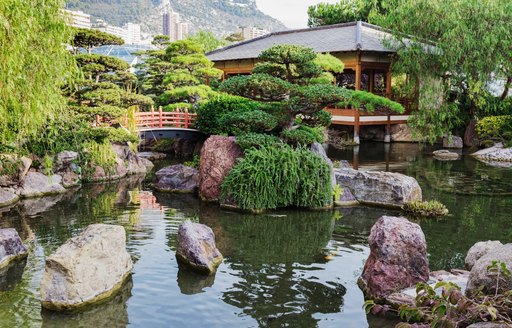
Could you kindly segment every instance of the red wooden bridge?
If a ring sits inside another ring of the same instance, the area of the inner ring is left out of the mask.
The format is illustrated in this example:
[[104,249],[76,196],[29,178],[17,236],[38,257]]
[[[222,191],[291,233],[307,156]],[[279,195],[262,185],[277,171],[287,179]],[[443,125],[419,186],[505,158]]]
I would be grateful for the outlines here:
[[158,111],[142,112],[135,112],[135,127],[137,131],[160,129],[166,128],[193,129],[195,120],[197,114],[188,112],[188,109],[180,110],[169,112],[162,111],[160,107]]

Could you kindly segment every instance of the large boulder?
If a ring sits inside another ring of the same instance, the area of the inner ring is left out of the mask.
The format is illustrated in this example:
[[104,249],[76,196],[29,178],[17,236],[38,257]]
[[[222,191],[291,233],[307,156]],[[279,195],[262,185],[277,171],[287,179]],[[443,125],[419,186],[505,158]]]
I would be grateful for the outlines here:
[[176,256],[179,261],[196,271],[207,274],[211,274],[215,272],[217,268],[223,260],[223,256],[217,248],[215,242],[215,236],[211,228],[205,225],[197,223],[192,223],[191,221],[187,221],[179,226],[178,233],[178,242]]
[[391,126],[391,141],[396,142],[416,142],[421,141],[421,138],[417,137],[413,137],[413,133],[412,129],[407,125],[409,124],[395,124]]
[[456,148],[458,149],[463,148],[463,141],[461,137],[455,136],[451,135],[453,136],[446,137],[446,135],[443,139],[443,147],[446,148]]
[[465,265],[468,270],[471,270],[476,262],[483,256],[490,252],[494,251],[497,248],[503,246],[502,242],[496,241],[484,241],[476,243],[469,249],[465,259]]
[[508,166],[502,164],[506,164],[510,165],[512,162],[512,147],[506,149],[500,142],[492,147],[486,148],[478,151],[472,154],[475,158],[488,164],[495,166]]
[[358,201],[364,204],[399,208],[408,202],[417,200],[422,201],[422,191],[417,181],[412,177],[397,173],[374,171],[363,172],[348,168],[335,169],[336,182],[343,188],[348,188]]
[[13,261],[19,259],[26,257],[28,253],[28,248],[24,244],[19,236],[17,232],[14,228],[5,228],[0,230],[0,269],[6,266]]
[[478,136],[476,132],[476,128],[477,122],[476,120],[471,120],[466,129],[464,135],[464,145],[470,147],[478,146],[479,145],[479,141]]
[[72,169],[70,169],[74,161],[78,160],[78,153],[73,151],[62,151],[56,155],[55,164],[54,163],[55,171],[58,172],[65,171],[69,171]]
[[442,149],[444,150],[438,150],[433,152],[433,155],[435,159],[444,161],[448,161],[455,160],[459,159],[460,155],[458,153],[452,152],[448,150]]
[[32,159],[25,157],[19,157],[15,155],[0,154],[0,187],[8,187],[12,186],[17,185],[24,179],[30,168],[32,163]]
[[365,264],[362,275],[358,280],[358,284],[367,298],[381,300],[391,294],[412,286],[419,282],[426,282],[429,278],[429,272],[425,237],[419,225],[411,222],[403,217],[396,217],[382,216],[372,228],[369,236],[370,254]]
[[508,269],[512,271],[512,244],[505,244],[507,245],[497,246],[478,259],[473,266],[471,270],[466,290],[466,294],[470,295],[479,290],[488,295],[494,295],[497,289],[500,294],[512,289],[512,276],[508,276],[502,273],[500,276],[499,284],[497,284],[498,277],[496,271],[489,267],[495,261],[499,262],[496,269],[499,269],[501,263],[505,265]]
[[133,266],[132,260],[126,249],[126,240],[125,231],[122,226],[99,224],[89,225],[80,235],[70,239],[46,259],[46,265],[41,284],[41,302],[43,307],[50,310],[61,311],[71,310],[103,300],[111,296],[121,288],[126,278],[130,276]]
[[235,164],[237,159],[243,156],[243,151],[236,143],[234,137],[214,136],[210,136],[205,142],[201,151],[199,174],[199,194],[202,200],[209,201],[218,201],[220,194],[220,186],[224,179]]
[[319,155],[328,165],[330,169],[331,175],[331,182],[333,189],[336,185],[336,178],[334,174],[334,169],[333,164],[330,158],[328,157],[324,148],[320,143],[314,142],[311,146],[311,151],[315,154]]
[[156,172],[156,181],[154,186],[157,190],[167,192],[192,193],[197,191],[199,183],[199,174],[197,169],[181,164],[176,164],[178,165],[167,166]]
[[47,176],[41,173],[37,172],[28,172],[23,181],[21,187],[19,191],[21,196],[25,198],[38,197],[66,192],[66,189],[61,185],[62,177],[58,175]]
[[13,192],[9,190],[0,188],[0,207],[2,207],[10,205],[17,202],[20,199],[18,195],[17,195]]

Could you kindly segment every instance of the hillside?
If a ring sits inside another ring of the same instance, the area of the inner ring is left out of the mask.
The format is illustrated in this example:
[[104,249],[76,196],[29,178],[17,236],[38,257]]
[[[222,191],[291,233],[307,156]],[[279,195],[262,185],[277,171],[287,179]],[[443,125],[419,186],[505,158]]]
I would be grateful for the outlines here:
[[[170,0],[171,8],[180,14],[182,18],[192,23],[192,32],[202,29],[210,30],[218,35],[229,34],[236,30],[238,26],[253,26],[270,30],[278,30],[286,28],[281,22],[259,11],[254,0]],[[69,10],[81,10],[91,15],[95,18],[102,19],[114,25],[121,26],[128,22],[141,23],[145,32],[161,33],[161,19],[162,9],[161,4],[162,0],[71,0],[66,3]]]

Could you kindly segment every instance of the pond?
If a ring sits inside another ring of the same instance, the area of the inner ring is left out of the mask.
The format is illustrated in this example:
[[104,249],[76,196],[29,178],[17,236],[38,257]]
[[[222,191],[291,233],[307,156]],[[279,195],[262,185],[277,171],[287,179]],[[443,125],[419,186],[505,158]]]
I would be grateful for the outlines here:
[[[201,327],[393,327],[395,323],[366,315],[362,309],[363,297],[356,283],[369,252],[367,238],[371,227],[382,214],[400,215],[397,211],[360,207],[321,212],[287,210],[258,215],[234,213],[221,210],[216,205],[201,203],[193,196],[154,193],[141,178],[136,177],[107,185],[89,185],[80,190],[59,196],[25,202],[9,209],[0,210],[0,227],[16,227],[24,239],[32,235],[35,239],[33,249],[27,260],[0,272],[0,327]],[[416,177],[423,189],[425,199],[437,199],[447,205],[452,214],[443,220],[419,221],[426,235],[431,269],[462,268],[466,251],[478,240],[496,239],[506,242],[512,240],[512,169],[488,167],[464,155],[460,161],[442,162],[434,160],[430,154],[432,149],[409,144],[366,143],[355,149],[328,152],[333,159],[346,159],[363,170],[386,170],[404,173]],[[135,262],[132,278],[115,298],[106,303],[82,313],[63,315],[42,311],[39,302],[39,285],[46,257],[69,238],[79,233],[85,226],[98,222],[118,224],[126,227],[128,250]],[[225,258],[215,276],[205,277],[195,274],[180,266],[175,259],[176,232],[180,223],[188,219],[206,224],[214,230],[218,247]]]

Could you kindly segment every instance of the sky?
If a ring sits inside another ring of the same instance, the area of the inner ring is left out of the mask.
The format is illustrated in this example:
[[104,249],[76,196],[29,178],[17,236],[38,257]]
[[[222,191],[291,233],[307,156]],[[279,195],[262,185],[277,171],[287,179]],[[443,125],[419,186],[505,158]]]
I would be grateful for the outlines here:
[[261,11],[281,21],[289,28],[303,28],[307,27],[307,10],[309,6],[317,4],[321,2],[332,3],[336,3],[340,0],[256,0],[257,6]]

